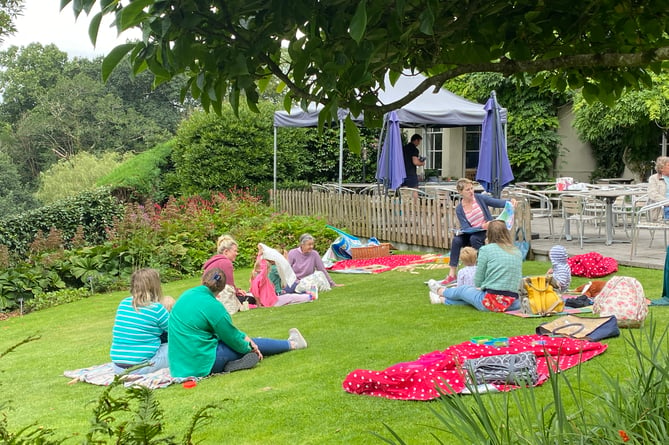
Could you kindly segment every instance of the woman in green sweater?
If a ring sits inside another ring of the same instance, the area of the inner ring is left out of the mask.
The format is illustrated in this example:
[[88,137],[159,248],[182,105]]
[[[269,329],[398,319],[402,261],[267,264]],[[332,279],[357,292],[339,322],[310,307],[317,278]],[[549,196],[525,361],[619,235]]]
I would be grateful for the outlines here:
[[471,305],[482,311],[491,311],[500,312],[520,308],[519,293],[522,276],[522,259],[520,251],[514,245],[509,231],[504,221],[495,220],[488,223],[486,244],[479,249],[476,274],[474,278],[475,286],[460,286],[452,288],[446,288],[435,280],[429,280],[428,285],[430,289],[430,299],[433,304],[460,305]]
[[230,372],[253,367],[262,357],[308,347],[307,343],[298,330],[294,328],[289,330],[289,338],[285,340],[262,338],[251,338],[234,326],[230,315],[222,304],[215,297],[225,286],[226,282],[224,272],[218,268],[213,268],[204,272],[201,285],[186,291],[181,295],[175,304],[170,315],[170,331],[168,355],[171,375],[176,378],[201,377],[222,372]]

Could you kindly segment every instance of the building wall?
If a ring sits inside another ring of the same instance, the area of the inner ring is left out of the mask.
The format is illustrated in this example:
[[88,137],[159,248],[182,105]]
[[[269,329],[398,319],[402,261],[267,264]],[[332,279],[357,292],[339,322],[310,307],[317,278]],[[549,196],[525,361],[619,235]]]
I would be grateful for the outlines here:
[[444,149],[443,163],[442,168],[442,177],[459,178],[463,176],[464,170],[464,127],[458,127],[454,128],[444,128],[444,137],[443,139],[447,145]]
[[580,140],[572,124],[574,117],[571,104],[559,108],[558,113],[559,126],[557,132],[561,139],[561,148],[555,165],[554,176],[559,177],[572,177],[579,182],[590,182],[590,176],[596,165],[590,146],[586,143]]

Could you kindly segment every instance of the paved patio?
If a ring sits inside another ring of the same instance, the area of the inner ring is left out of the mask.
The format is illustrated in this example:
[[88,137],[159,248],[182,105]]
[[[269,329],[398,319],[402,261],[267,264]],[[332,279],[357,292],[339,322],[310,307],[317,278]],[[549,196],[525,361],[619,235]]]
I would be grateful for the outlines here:
[[579,241],[575,225],[572,225],[572,241],[567,241],[563,238],[558,242],[558,238],[563,229],[563,218],[554,218],[555,239],[553,240],[549,237],[548,218],[533,218],[532,223],[533,237],[538,237],[530,242],[536,260],[548,260],[548,251],[555,244],[560,244],[566,247],[570,256],[594,251],[608,257],[613,257],[621,265],[657,269],[663,269],[665,264],[666,246],[664,240],[664,236],[660,231],[656,232],[652,247],[649,247],[650,235],[647,230],[642,230],[640,233],[636,256],[630,260],[631,243],[622,226],[616,227],[614,237],[615,242],[608,247],[602,238],[605,238],[605,230],[603,226],[600,235],[596,226],[585,224],[584,237],[594,240],[590,242],[584,242],[582,250]]

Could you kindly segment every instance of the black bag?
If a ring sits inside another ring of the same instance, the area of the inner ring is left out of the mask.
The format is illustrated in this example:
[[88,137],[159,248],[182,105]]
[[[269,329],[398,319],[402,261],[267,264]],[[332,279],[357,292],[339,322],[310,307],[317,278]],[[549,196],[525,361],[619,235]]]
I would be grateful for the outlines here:
[[519,227],[515,233],[515,239],[514,243],[516,247],[520,250],[522,259],[524,262],[529,252],[530,247],[530,243],[527,241],[525,231],[523,227]]
[[573,315],[566,315],[549,322],[539,325],[536,329],[536,333],[540,335],[559,336],[594,341],[598,341],[602,339],[618,336],[620,333],[615,316],[595,317],[580,317]]
[[463,366],[468,373],[468,382],[476,384],[493,383],[502,384],[525,385],[535,385],[539,378],[537,368],[536,357],[533,352],[522,352],[523,353],[487,356],[474,359],[469,359],[464,361]]

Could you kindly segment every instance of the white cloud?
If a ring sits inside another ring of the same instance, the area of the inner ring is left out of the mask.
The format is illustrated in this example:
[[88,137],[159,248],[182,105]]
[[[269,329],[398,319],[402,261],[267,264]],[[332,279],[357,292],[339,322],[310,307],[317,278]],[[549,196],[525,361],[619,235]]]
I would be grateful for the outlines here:
[[17,32],[12,36],[7,37],[0,47],[4,49],[12,45],[25,46],[33,42],[38,42],[44,45],[53,43],[62,51],[67,52],[70,57],[93,57],[107,54],[113,48],[131,38],[138,38],[140,34],[138,30],[129,31],[118,37],[115,28],[110,28],[111,21],[108,19],[101,24],[97,44],[94,48],[88,35],[88,29],[92,15],[87,16],[83,12],[75,22],[71,4],[60,12],[60,2],[56,0],[26,0],[23,15],[16,20]]

